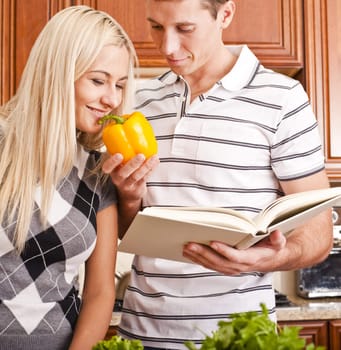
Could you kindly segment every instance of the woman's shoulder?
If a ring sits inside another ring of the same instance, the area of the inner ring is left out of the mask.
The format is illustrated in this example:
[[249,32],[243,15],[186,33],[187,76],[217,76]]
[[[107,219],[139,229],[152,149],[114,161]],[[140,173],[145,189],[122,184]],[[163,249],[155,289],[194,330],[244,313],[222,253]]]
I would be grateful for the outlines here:
[[85,170],[85,167],[86,168],[91,171],[95,169],[100,161],[101,157],[103,153],[99,151],[93,150],[88,150],[83,147],[84,146],[78,145],[77,150],[77,154],[74,162],[74,166],[78,169],[82,169]]

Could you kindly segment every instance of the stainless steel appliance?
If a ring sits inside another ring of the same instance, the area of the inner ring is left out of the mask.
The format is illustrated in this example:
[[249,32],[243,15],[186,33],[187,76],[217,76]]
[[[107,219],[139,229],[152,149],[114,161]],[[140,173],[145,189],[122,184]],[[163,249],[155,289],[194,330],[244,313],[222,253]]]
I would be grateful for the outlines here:
[[301,269],[297,271],[297,294],[305,298],[341,297],[341,207],[335,207],[333,210],[334,238],[334,245],[329,255],[326,260],[312,267]]

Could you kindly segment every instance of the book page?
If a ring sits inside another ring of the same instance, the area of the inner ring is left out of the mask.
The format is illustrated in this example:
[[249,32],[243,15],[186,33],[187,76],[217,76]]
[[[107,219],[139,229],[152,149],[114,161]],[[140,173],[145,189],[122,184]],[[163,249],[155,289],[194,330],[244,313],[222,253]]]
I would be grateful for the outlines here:
[[243,246],[247,245],[247,241],[255,239],[260,240],[262,236],[255,238],[253,235],[233,229],[218,227],[191,222],[186,221],[184,222],[171,219],[148,215],[144,211],[139,212],[118,246],[118,251],[158,258],[169,259],[184,262],[193,262],[182,255],[184,243],[193,242],[204,244],[209,244],[210,241],[215,240],[220,241],[232,246],[238,247],[241,242]]
[[301,192],[281,197],[267,207],[260,213],[257,216],[254,221],[261,230],[261,231],[266,232],[266,228],[269,226],[282,221],[311,208],[330,199],[341,195],[341,188],[339,187]]
[[340,197],[335,197],[325,201],[317,205],[311,207],[306,210],[281,221],[282,222],[276,222],[269,226],[268,231],[270,232],[276,229],[278,229],[284,234],[290,233],[294,229],[302,225],[307,221],[320,213],[325,210],[335,205],[340,201]]
[[255,233],[257,230],[252,220],[240,213],[231,209],[223,208],[193,207],[148,207],[143,210],[144,215],[151,215],[159,217],[188,222],[198,223],[210,226],[237,229],[249,233]]

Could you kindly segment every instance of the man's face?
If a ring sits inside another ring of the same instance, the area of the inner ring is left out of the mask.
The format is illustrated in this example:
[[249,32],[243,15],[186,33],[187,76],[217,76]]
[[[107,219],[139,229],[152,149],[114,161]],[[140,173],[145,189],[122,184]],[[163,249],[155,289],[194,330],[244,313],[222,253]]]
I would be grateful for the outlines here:
[[201,7],[201,2],[198,0],[147,0],[147,18],[151,26],[151,35],[156,45],[167,61],[171,69],[176,73],[185,77],[189,75],[197,73],[202,69],[215,63],[215,53],[221,48],[222,42],[222,35],[223,7],[219,12],[217,19],[213,18],[208,10]]

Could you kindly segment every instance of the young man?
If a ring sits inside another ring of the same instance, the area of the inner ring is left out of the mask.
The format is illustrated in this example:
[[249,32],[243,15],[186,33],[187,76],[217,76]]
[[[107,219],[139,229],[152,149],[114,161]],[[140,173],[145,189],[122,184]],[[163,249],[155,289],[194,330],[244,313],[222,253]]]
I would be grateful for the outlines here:
[[[281,195],[328,186],[317,125],[306,94],[299,82],[264,68],[246,46],[225,47],[222,40],[222,31],[230,25],[235,9],[233,1],[217,0],[146,0],[148,19],[154,41],[167,60],[171,71],[147,83],[137,91],[137,108],[150,119],[158,139],[160,165],[156,157],[146,160],[140,155],[124,166],[120,166],[121,155],[114,155],[104,166],[119,189],[122,235],[140,206],[209,206],[234,208],[253,216],[269,203]],[[215,241],[208,247],[189,242],[182,253],[196,264],[188,264],[139,256],[134,257],[130,285],[125,295],[120,333],[125,337],[141,339],[146,347],[176,349],[184,349],[183,342],[189,339],[199,344],[204,337],[217,327],[217,321],[235,312],[260,310],[260,303],[266,304],[272,318],[275,319],[275,300],[272,285],[271,271],[291,270],[317,263],[326,257],[332,245],[331,214],[327,211],[296,230],[286,238],[278,231],[273,232],[270,238],[243,252]]]

